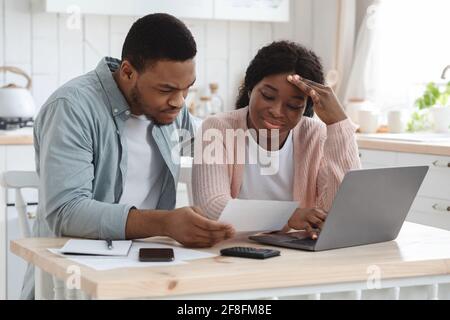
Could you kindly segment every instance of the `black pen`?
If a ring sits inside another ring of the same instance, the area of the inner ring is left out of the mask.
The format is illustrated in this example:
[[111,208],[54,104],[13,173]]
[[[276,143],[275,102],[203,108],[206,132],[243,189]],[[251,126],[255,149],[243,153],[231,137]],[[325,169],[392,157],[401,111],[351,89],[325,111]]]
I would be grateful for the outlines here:
[[111,250],[113,249],[113,244],[111,239],[106,239],[108,249]]

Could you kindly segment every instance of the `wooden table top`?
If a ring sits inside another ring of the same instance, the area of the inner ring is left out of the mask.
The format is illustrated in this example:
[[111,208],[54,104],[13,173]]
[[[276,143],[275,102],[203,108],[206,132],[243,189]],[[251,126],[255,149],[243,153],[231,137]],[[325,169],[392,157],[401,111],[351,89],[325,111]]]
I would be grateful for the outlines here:
[[[367,281],[369,268],[377,266],[381,272],[382,279],[391,279],[438,275],[448,275],[450,271],[450,232],[443,230],[406,222],[398,238],[394,241],[357,247],[318,252],[310,252],[279,248],[282,256],[265,260],[255,260],[221,256],[191,261],[184,265],[177,265],[166,267],[128,268],[99,271],[80,265],[82,290],[95,298],[101,299],[140,298],[161,298],[189,294],[203,294],[244,290],[299,287],[304,286],[334,284],[348,282]],[[75,262],[51,253],[45,249],[62,247],[68,239],[64,238],[29,238],[11,242],[11,249],[13,253],[36,265],[45,271],[64,279],[71,275],[65,272]],[[213,248],[201,250],[218,253],[222,247],[236,246],[263,247],[242,237],[224,242]],[[172,241],[164,238],[155,238],[151,241],[166,243]]]

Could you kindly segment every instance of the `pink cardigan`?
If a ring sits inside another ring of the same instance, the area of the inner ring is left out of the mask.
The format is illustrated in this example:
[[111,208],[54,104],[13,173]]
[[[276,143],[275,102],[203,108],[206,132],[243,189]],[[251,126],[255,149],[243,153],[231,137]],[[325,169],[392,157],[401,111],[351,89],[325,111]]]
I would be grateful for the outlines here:
[[[327,126],[320,121],[311,118],[303,117],[293,131],[294,147],[294,174],[293,199],[298,202],[300,208],[312,208],[317,207],[328,211],[346,172],[352,169],[357,169],[361,167],[355,133],[357,128],[349,119]],[[199,164],[202,152],[209,143],[203,141],[197,136],[192,178],[194,204],[202,209],[206,216],[212,219],[218,219],[228,201],[235,198],[239,195],[243,176],[244,164],[237,164],[235,160],[228,164]],[[244,108],[211,117],[204,121],[199,134],[211,128],[218,130],[224,134],[227,129],[239,129],[248,130],[247,123],[248,108]],[[232,157],[236,157],[236,150],[227,150],[226,143],[221,143],[222,150],[225,155],[230,156],[230,151],[234,151]],[[236,149],[236,142],[233,147]]]

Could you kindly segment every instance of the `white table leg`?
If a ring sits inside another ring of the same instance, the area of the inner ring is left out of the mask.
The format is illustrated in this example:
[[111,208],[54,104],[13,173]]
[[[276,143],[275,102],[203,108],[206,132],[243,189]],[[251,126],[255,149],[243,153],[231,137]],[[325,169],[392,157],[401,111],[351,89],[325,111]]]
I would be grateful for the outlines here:
[[64,300],[65,298],[65,288],[64,281],[57,278],[53,276],[54,292],[54,296],[55,300]]
[[43,272],[39,267],[35,266],[34,269],[35,275],[34,273],[35,289],[35,300],[44,300],[43,285]]
[[38,267],[36,266],[34,267],[35,297],[36,300],[52,300],[55,298],[54,293],[53,277]]

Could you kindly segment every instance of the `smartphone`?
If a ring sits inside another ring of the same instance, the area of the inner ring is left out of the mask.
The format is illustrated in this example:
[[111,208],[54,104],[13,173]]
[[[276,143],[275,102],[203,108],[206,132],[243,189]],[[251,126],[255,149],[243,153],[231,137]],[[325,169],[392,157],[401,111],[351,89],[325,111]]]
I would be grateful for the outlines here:
[[144,262],[169,262],[174,260],[174,253],[173,249],[169,248],[141,248],[139,251],[139,261]]

